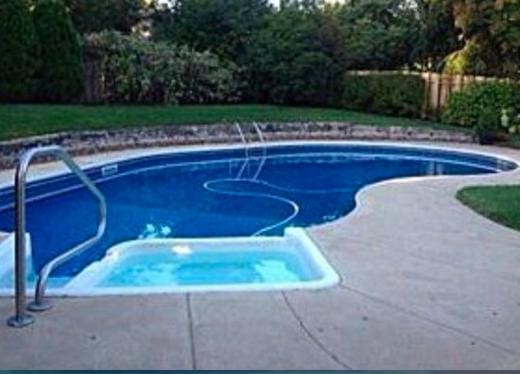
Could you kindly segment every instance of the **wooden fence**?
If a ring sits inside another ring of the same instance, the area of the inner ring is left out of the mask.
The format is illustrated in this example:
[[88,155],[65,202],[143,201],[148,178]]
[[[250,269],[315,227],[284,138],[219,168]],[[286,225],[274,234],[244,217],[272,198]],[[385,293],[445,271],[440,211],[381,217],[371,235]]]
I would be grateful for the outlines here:
[[460,90],[469,84],[476,82],[511,82],[511,80],[506,78],[487,77],[483,76],[465,75],[454,75],[426,72],[413,72],[391,71],[353,71],[352,74],[365,75],[390,74],[400,74],[421,76],[425,83],[425,88],[422,113],[423,117],[434,118],[439,117],[449,97],[452,93]]

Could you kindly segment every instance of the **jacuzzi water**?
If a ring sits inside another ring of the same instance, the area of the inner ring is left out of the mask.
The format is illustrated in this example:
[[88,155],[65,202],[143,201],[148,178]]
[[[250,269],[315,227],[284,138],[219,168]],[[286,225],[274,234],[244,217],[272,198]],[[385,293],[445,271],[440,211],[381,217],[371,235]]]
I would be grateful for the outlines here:
[[[142,238],[198,238],[260,235],[273,236],[281,235],[286,227],[306,227],[332,221],[348,214],[355,206],[355,195],[364,186],[391,178],[417,176],[482,174],[510,170],[516,167],[514,163],[489,156],[430,148],[338,143],[303,144],[268,146],[264,157],[264,148],[249,149],[250,162],[245,162],[244,149],[240,148],[170,153],[119,161],[104,168],[100,166],[88,169],[87,173],[97,184],[106,197],[108,209],[107,228],[102,240],[95,246],[56,269],[52,277],[72,277],[93,262],[101,259],[109,248],[121,242]],[[36,271],[57,255],[95,233],[97,216],[96,201],[74,176],[67,174],[30,183],[27,189],[27,229],[31,236],[33,266]],[[0,230],[9,231],[13,230],[13,188],[5,188],[0,191]],[[217,266],[200,253],[190,266]],[[127,271],[116,276],[120,279],[131,277],[138,267],[130,263]],[[205,282],[212,282],[206,276],[203,269],[198,269]],[[248,261],[254,261],[259,254],[251,253]]]
[[168,284],[187,285],[210,285],[214,284],[267,283],[287,282],[313,279],[306,263],[301,262],[298,257],[281,250],[265,250],[253,248],[243,248],[239,251],[219,251],[217,256],[210,246],[204,251],[198,251],[194,254],[185,256],[172,253],[169,248],[165,246],[156,251],[142,254],[123,260],[99,285],[103,287],[125,287],[131,284],[138,286],[163,286]]
[[315,244],[301,228],[286,228],[283,236],[234,237],[174,239],[140,239],[121,243],[111,248],[102,260],[92,263],[63,287],[64,294],[93,295],[177,292],[292,289],[297,288],[320,288],[329,286],[338,282],[339,278]]

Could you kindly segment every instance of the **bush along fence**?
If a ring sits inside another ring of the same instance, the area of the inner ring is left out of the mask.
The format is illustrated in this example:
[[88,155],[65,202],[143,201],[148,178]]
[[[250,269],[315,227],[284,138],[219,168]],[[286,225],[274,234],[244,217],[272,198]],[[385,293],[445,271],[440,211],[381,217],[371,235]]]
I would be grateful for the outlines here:
[[508,139],[512,134],[520,134],[520,83],[512,80],[473,76],[447,75],[428,73],[375,72],[360,71],[362,72],[349,72],[345,75],[343,93],[341,103],[343,107],[392,115],[441,119],[445,123],[473,129],[480,142],[486,144]]
[[420,117],[422,112],[425,85],[420,76],[410,75],[404,75],[400,73],[388,73],[360,74],[349,72],[344,76],[343,89],[343,93],[340,105],[345,108],[364,111],[369,111],[383,114],[407,117]]
[[[476,83],[494,83],[496,82],[509,84],[514,83],[511,79],[469,75],[457,75],[426,72],[388,71],[353,71],[346,73],[351,77],[345,82],[354,82],[353,77],[367,77],[366,83],[357,83],[362,86],[366,85],[373,91],[373,77],[382,76],[386,78],[381,79],[382,86],[377,88],[386,92],[390,85],[396,94],[396,98],[391,101],[397,101],[397,97],[402,97],[407,100],[402,109],[406,115],[407,109],[412,102],[413,104],[412,114],[417,115],[417,101],[419,98],[421,102],[420,109],[420,115],[424,118],[434,118],[439,119],[443,111],[447,106],[449,99],[452,94]],[[411,92],[418,98],[410,100]],[[348,106],[356,107],[356,103],[352,103]],[[389,82],[383,83],[386,79]],[[409,94],[405,93],[408,89]],[[343,100],[345,103],[345,96]]]
[[463,89],[452,94],[449,98],[445,109],[442,115],[443,122],[475,129],[481,143],[490,143],[507,138],[511,134],[520,134],[520,85],[501,82],[487,82],[485,83],[474,83],[467,86]]

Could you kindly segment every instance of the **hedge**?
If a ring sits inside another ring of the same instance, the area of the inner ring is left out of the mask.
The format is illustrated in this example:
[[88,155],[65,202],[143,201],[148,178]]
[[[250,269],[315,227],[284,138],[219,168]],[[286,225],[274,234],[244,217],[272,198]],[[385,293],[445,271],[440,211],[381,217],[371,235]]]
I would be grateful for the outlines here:
[[344,87],[340,105],[345,108],[370,112],[392,115],[410,117],[420,117],[422,108],[425,90],[425,84],[423,80],[420,76],[401,74],[386,74],[362,75],[347,73],[344,77]]
[[477,125],[480,117],[492,114],[494,117],[494,122],[498,123],[504,110],[509,117],[514,117],[520,113],[520,85],[511,83],[497,82],[482,82],[470,84],[461,90],[452,94],[449,98],[442,116],[443,122],[466,127],[473,127]]
[[474,128],[481,144],[486,144],[492,143],[502,138],[504,134],[511,133],[518,133],[520,130],[520,85],[511,83],[497,82],[482,82],[478,83],[474,83],[451,95],[448,100],[447,105],[442,115],[442,121],[446,123],[461,126]]

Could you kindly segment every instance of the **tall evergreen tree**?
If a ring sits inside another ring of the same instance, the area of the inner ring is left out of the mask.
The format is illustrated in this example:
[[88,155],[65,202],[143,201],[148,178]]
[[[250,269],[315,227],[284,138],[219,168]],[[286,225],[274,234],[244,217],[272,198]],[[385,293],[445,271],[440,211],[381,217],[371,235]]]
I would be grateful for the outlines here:
[[40,48],[41,65],[37,76],[39,80],[38,85],[38,96],[40,100],[62,102],[77,99],[81,93],[82,85],[82,57],[80,44],[78,36],[72,25],[70,17],[64,4],[61,0],[39,0],[34,10],[34,21]]
[[37,63],[37,48],[33,22],[25,0],[2,0],[0,3],[0,101],[20,101],[29,99],[33,90],[33,78]]

